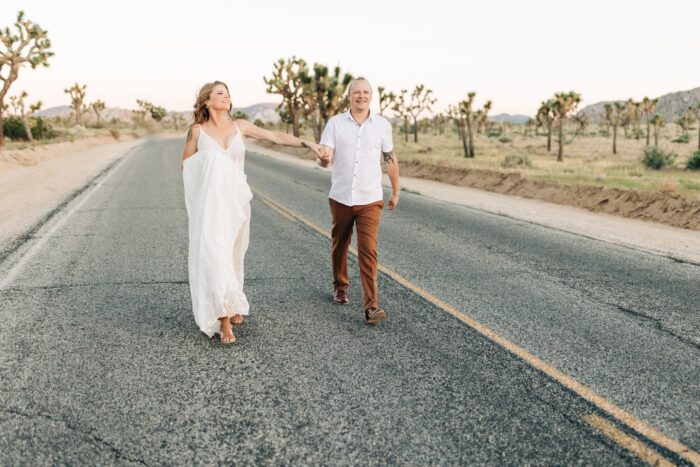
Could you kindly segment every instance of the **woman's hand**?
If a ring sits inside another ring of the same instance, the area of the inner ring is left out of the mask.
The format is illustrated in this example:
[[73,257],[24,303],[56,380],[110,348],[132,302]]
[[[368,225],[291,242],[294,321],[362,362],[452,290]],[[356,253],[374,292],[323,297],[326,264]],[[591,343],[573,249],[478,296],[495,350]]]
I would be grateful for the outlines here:
[[318,144],[312,142],[304,141],[302,145],[312,150],[316,155],[321,162],[324,166],[323,162],[325,161],[325,165],[327,165],[329,161],[329,152],[327,148]]
[[319,157],[321,157],[321,146],[313,142],[306,141],[302,141],[302,146],[306,147],[312,150]]

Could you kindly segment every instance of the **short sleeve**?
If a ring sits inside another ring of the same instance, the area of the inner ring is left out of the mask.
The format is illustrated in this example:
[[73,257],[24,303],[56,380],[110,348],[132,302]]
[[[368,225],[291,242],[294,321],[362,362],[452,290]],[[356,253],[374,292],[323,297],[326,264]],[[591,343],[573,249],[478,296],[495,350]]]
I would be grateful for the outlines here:
[[393,150],[394,145],[393,144],[393,134],[391,124],[387,121],[385,124],[385,129],[382,136],[382,152],[388,153]]
[[320,145],[332,148],[336,148],[335,127],[335,123],[333,119],[332,119],[327,122],[321,137]]

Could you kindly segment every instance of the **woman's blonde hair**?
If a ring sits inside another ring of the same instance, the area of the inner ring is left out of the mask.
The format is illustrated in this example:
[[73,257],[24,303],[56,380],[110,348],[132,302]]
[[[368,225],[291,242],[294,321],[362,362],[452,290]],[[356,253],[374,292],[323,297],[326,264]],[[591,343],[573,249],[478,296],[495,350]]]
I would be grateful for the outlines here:
[[[192,125],[201,124],[209,120],[209,111],[206,105],[206,101],[209,99],[214,87],[218,85],[223,85],[229,93],[228,87],[224,82],[218,81],[214,81],[203,85],[198,91],[196,100],[194,106],[193,117],[193,121]],[[229,113],[232,109],[232,102],[229,111]]]

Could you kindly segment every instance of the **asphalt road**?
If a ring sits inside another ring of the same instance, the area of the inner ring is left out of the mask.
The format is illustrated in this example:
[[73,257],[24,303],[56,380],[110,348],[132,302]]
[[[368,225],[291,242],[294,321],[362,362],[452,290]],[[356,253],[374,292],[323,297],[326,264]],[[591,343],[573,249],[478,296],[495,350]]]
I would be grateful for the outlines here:
[[[332,304],[328,240],[302,223],[287,218],[256,197],[246,267],[246,287],[252,314],[237,333],[238,343],[226,348],[198,331],[191,315],[186,265],[187,222],[178,163],[182,142],[153,140],[129,155],[98,188],[86,190],[0,265],[0,279],[13,275],[0,289],[0,464],[306,464],[641,464],[641,460],[583,420],[591,414],[608,417],[596,407],[386,275],[380,276],[380,299],[390,318],[379,327],[364,326],[356,263],[351,260],[353,306],[339,309]],[[380,235],[380,262],[487,325],[651,425],[697,450],[700,446],[699,267],[404,193],[398,211],[385,214]],[[328,227],[328,174],[249,154],[246,168],[251,186],[321,226]],[[672,461],[681,460],[652,443],[646,443]]]

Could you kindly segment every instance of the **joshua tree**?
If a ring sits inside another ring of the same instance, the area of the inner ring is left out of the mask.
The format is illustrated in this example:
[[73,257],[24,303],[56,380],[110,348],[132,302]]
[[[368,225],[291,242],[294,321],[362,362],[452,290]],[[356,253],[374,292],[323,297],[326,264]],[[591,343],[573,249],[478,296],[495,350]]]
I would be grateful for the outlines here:
[[537,123],[535,119],[529,118],[528,119],[524,125],[524,137],[528,137],[530,130],[533,129],[536,136],[537,127]]
[[[17,80],[20,68],[28,64],[33,70],[39,66],[48,66],[48,60],[53,54],[50,50],[51,45],[46,32],[39,25],[25,18],[24,11],[19,11],[12,31],[10,27],[0,30],[0,42],[2,46],[0,50],[0,103],[0,109],[4,109],[4,100],[7,95],[12,84]],[[4,142],[2,112],[0,112],[0,148]]]
[[449,105],[446,111],[447,115],[454,123],[458,133],[463,145],[464,155],[465,157],[469,157],[469,151],[467,138],[466,133],[466,122],[462,113],[459,108],[459,103],[457,106]]
[[475,120],[477,129],[477,134],[481,134],[484,127],[488,126],[488,114],[491,109],[492,105],[492,101],[488,100],[484,105],[483,108],[477,111]]
[[698,125],[698,149],[700,149],[700,101],[689,107],[689,111],[694,115],[699,124]]
[[555,94],[553,111],[559,121],[559,127],[558,150],[557,161],[563,161],[564,145],[564,124],[569,114],[574,111],[581,100],[581,95],[573,91],[566,93],[563,92]]
[[11,96],[10,101],[16,116],[19,116],[25,129],[25,132],[30,143],[34,143],[34,140],[29,119],[35,112],[39,111],[42,105],[41,100],[34,104],[30,105],[29,110],[26,109],[25,100],[28,95],[27,91],[23,91],[17,96]]
[[170,118],[173,124],[174,128],[175,131],[179,131],[181,125],[183,125],[186,123],[186,119],[181,113],[177,112],[170,112]]
[[102,100],[98,100],[90,104],[90,107],[95,114],[96,115],[97,123],[97,127],[101,127],[101,114],[104,110],[105,108],[105,104]]
[[627,124],[631,124],[635,132],[635,139],[640,140],[640,125],[642,109],[642,102],[636,102],[630,97],[626,102],[627,117],[627,121],[622,123],[625,128],[625,132],[627,133]]
[[154,106],[149,101],[137,99],[136,101],[138,106],[138,110],[134,111],[138,118],[139,123],[145,123],[146,115],[150,113],[151,109]]
[[432,119],[432,124],[436,134],[440,134],[440,135],[444,134],[445,127],[449,119],[442,113],[437,113]]
[[537,112],[536,117],[541,126],[546,126],[547,130],[547,151],[551,152],[552,129],[553,123],[555,119],[554,109],[555,101],[551,99],[542,102]]
[[408,142],[409,124],[409,111],[406,99],[407,90],[403,89],[399,93],[394,100],[392,107],[395,117],[401,120],[403,124],[404,134],[406,143]]
[[651,125],[653,125],[654,129],[654,140],[655,146],[659,147],[658,146],[658,140],[659,132],[660,128],[664,125],[665,122],[663,117],[659,114],[655,113],[650,120]]
[[26,91],[23,91],[20,95],[10,96],[9,99],[10,103],[9,104],[9,108],[12,109],[12,116],[20,116],[20,108],[22,105],[23,99],[26,95]]
[[[576,130],[574,134],[574,139],[578,135],[584,133],[589,125],[589,121],[587,116],[584,113],[580,112],[574,115],[573,119],[576,124]],[[573,137],[572,140],[573,142]]]
[[386,93],[384,87],[378,86],[377,91],[378,89],[378,97],[380,112],[379,110],[380,115],[383,115],[385,111],[391,108],[397,96],[392,92]]
[[165,108],[158,106],[151,105],[149,110],[150,110],[151,117],[157,122],[161,122],[166,115],[167,115],[167,111]]
[[625,104],[616,101],[613,105],[609,103],[605,104],[605,117],[607,121],[613,128],[613,149],[612,147],[613,154],[617,154],[617,148],[616,144],[617,140],[617,130],[625,118],[627,108]]
[[300,72],[300,78],[303,88],[302,100],[304,104],[303,109],[304,116],[311,121],[315,137],[319,139],[325,125],[330,118],[348,106],[348,100],[346,90],[353,77],[350,73],[341,73],[340,67],[336,66],[331,75],[327,66],[316,63],[313,69],[313,76],[308,70],[304,69]]
[[431,112],[431,107],[436,101],[436,99],[432,98],[432,90],[426,89],[424,84],[417,85],[411,95],[411,100],[408,106],[408,112],[413,120],[414,132],[414,142],[418,143],[418,118],[420,114],[426,111]]
[[294,136],[300,136],[300,119],[304,111],[304,102],[302,97],[304,89],[301,79],[302,74],[308,74],[308,70],[306,62],[302,59],[293,56],[286,60],[282,58],[277,61],[274,66],[271,78],[262,77],[267,87],[266,91],[270,94],[278,94],[282,97],[282,101],[278,107],[278,111],[285,109],[287,115],[292,124]]
[[646,146],[649,146],[650,142],[650,128],[651,122],[650,120],[655,111],[656,107],[658,103],[658,99],[649,99],[648,97],[644,97],[641,103],[641,109],[645,117],[646,121]]
[[71,104],[70,105],[73,110],[75,119],[75,125],[79,125],[81,116],[87,109],[84,103],[85,96],[86,92],[86,85],[81,85],[76,82],[73,86],[64,90],[64,93],[68,94],[71,100]]
[[474,102],[475,92],[468,92],[466,100],[459,102],[458,106],[461,118],[463,119],[465,128],[465,133],[467,144],[465,156],[471,158],[475,158],[474,139],[473,134],[475,125],[474,118],[473,104]]
[[693,122],[693,114],[689,111],[685,111],[675,122],[681,129],[684,135],[688,135],[688,131],[690,126]]

